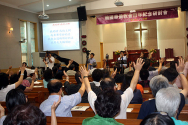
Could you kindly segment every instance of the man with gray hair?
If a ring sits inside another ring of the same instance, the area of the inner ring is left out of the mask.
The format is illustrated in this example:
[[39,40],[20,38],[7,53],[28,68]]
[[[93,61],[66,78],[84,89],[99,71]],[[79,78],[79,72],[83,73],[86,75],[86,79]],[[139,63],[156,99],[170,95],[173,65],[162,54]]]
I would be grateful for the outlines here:
[[[157,92],[160,90],[160,89],[169,87],[169,84],[167,78],[163,77],[165,76],[159,75],[154,77],[153,77],[150,82],[150,87],[152,91],[153,96],[155,97]],[[149,100],[142,103],[144,104],[142,104],[139,112],[138,119],[143,119],[147,116],[153,112],[157,111],[156,110],[155,101],[155,99],[151,99],[153,100]]]
[[188,125],[188,122],[184,122],[179,120],[176,120],[176,117],[178,112],[178,108],[180,104],[181,100],[181,97],[178,90],[176,88],[172,87],[167,87],[169,88],[164,88],[158,91],[156,95],[156,105],[157,111],[161,112],[165,112],[168,113],[168,114],[173,120],[175,124],[176,125]]

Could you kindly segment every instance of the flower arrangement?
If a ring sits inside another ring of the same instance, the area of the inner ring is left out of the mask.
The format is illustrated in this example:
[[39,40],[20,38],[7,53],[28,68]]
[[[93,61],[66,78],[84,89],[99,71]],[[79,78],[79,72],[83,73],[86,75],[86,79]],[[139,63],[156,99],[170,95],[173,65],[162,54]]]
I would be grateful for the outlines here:
[[116,52],[115,50],[115,55],[120,55],[120,51],[118,49]]
[[154,49],[151,49],[150,53],[153,53],[151,52],[156,53],[158,52]]
[[152,58],[151,57],[150,62],[154,64],[155,63],[158,61],[154,58]]

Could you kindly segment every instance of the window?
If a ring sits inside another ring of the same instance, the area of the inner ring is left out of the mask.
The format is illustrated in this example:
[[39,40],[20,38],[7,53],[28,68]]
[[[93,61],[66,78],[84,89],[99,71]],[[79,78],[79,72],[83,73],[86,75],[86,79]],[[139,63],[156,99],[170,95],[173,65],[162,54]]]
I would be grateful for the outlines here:
[[32,53],[36,52],[36,48],[35,44],[37,43],[36,32],[35,32],[36,30],[35,29],[37,24],[35,23],[30,22],[26,21],[24,21],[20,20],[20,31],[21,41],[25,42],[23,43],[21,43],[21,48],[22,62],[25,62],[29,65],[27,66],[32,66],[33,64],[33,60]]

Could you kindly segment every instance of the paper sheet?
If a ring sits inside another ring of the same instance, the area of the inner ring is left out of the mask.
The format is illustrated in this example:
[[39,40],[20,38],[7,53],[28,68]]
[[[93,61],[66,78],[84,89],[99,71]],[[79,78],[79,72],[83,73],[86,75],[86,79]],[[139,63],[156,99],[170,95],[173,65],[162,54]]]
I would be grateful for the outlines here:
[[149,93],[149,90],[144,90],[144,93]]
[[34,83],[34,84],[38,84],[42,83],[37,81],[35,82]]
[[76,106],[72,108],[71,111],[85,111],[91,106]]
[[41,88],[45,86],[43,86],[32,86],[35,88]]
[[132,112],[133,108],[127,108],[126,112]]

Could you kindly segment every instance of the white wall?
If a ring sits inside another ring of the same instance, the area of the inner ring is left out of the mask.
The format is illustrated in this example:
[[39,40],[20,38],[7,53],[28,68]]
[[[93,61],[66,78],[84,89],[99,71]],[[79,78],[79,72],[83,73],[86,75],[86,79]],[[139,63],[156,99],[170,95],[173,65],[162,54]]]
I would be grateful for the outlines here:
[[185,58],[186,48],[187,50],[186,40],[186,36],[185,32],[186,28],[185,19],[186,19],[185,14],[185,12],[181,12],[180,10],[178,11],[179,17],[177,18],[171,19],[157,20],[157,27],[158,47],[160,50],[161,57],[165,57],[165,48],[174,48],[174,56],[184,56]]
[[[19,42],[20,40],[20,30],[19,19],[25,20],[38,23],[38,18],[36,14],[31,13],[16,9],[1,5],[0,6],[0,46],[0,69],[6,69],[10,66],[11,66],[12,64],[13,68],[19,68],[17,67],[21,66],[21,46]],[[9,33],[9,29],[12,27],[13,28],[13,32]]]

